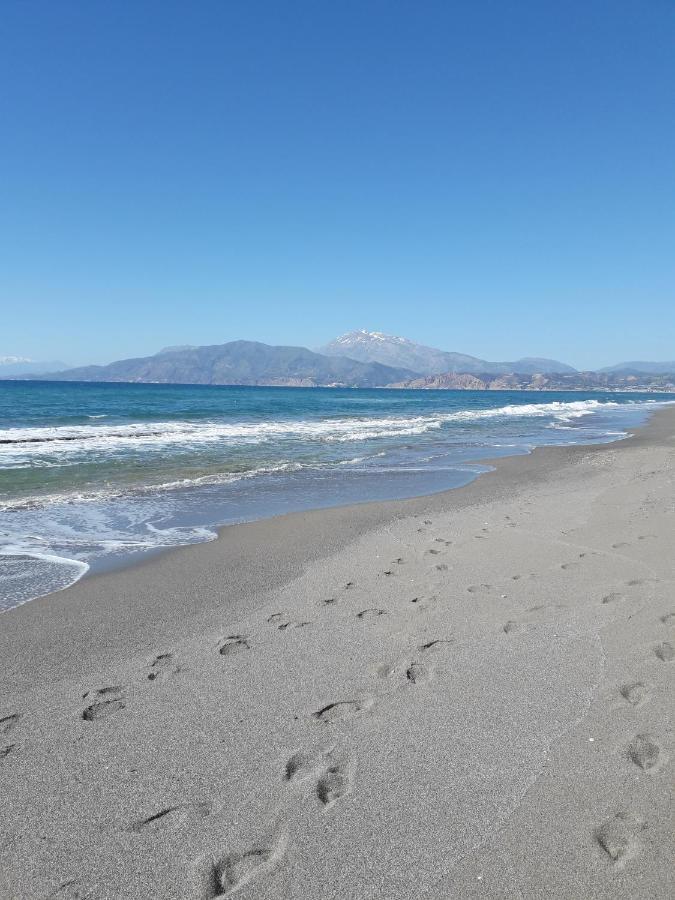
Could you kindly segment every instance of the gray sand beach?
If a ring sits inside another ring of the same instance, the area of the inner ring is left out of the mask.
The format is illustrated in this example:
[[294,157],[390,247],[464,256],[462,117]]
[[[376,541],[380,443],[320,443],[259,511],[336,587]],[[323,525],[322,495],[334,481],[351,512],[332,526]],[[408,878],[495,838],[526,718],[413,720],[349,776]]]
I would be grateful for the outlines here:
[[592,447],[543,448],[528,456],[497,460],[494,469],[464,488],[415,500],[309,512],[223,529],[217,542],[178,549],[134,567],[87,578],[70,588],[0,616],[0,897],[13,900],[55,897],[61,900],[206,900],[234,896],[241,900],[447,900],[451,898],[662,898],[672,896],[673,675],[675,671],[675,410],[665,409],[626,441]]

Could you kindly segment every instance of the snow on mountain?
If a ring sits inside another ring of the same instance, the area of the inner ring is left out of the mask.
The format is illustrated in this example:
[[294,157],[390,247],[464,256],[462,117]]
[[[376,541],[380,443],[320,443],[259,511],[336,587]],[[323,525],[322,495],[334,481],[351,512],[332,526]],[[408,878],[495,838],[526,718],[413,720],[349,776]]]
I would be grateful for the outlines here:
[[423,375],[446,373],[475,373],[499,375],[514,372],[525,374],[575,372],[573,368],[559,361],[540,358],[526,358],[512,362],[492,362],[465,354],[445,351],[416,343],[406,338],[387,334],[378,331],[356,330],[342,335],[322,348],[321,352],[331,355],[343,355],[362,362],[378,362],[386,365],[406,368]]

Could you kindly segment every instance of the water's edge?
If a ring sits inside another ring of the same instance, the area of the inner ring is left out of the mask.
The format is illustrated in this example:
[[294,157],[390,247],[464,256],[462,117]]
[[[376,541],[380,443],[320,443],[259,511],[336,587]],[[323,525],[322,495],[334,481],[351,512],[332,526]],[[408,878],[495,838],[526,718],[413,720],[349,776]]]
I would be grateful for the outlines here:
[[[228,506],[201,492],[184,487],[170,514],[147,522],[146,527],[152,533],[147,540],[139,540],[133,530],[126,532],[123,518],[114,540],[98,540],[104,552],[77,557],[72,549],[83,540],[74,530],[71,541],[63,541],[58,555],[49,544],[49,525],[72,506],[35,512],[30,520],[32,542],[7,542],[0,550],[0,575],[19,585],[19,590],[5,591],[4,607],[0,596],[0,612],[62,591],[83,579],[140,565],[168,552],[191,544],[214,541],[232,526],[278,518],[295,513],[410,500],[453,492],[477,480],[481,474],[493,470],[497,461],[549,448],[600,447],[622,440],[647,424],[666,400],[651,399],[654,408],[642,403],[637,413],[639,424],[632,426],[630,417],[612,428],[601,416],[595,428],[576,429],[563,417],[562,423],[548,427],[565,429],[559,432],[526,431],[520,444],[490,425],[487,442],[474,439],[474,444],[456,445],[454,455],[420,457],[420,464],[393,457],[383,467],[367,469],[333,468],[327,477],[319,476],[309,483],[292,475],[274,484],[264,477],[261,489],[258,482],[242,491],[240,499]],[[495,411],[469,409],[446,414],[449,419],[493,417]],[[539,407],[523,407],[540,416]],[[137,514],[134,500],[127,508]],[[563,405],[579,407],[578,400]],[[364,428],[371,427],[366,418]]]

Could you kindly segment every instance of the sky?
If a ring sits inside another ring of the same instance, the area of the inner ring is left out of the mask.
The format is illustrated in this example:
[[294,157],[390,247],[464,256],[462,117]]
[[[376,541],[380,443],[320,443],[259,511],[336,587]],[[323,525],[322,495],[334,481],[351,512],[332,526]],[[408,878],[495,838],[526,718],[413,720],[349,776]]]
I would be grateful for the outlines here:
[[491,0],[294,2],[254,0],[110,3],[97,0],[3,0],[0,29],[0,353],[81,364],[152,354],[166,345],[221,343],[237,338],[316,347],[343,332],[359,327],[399,334],[429,345],[491,359],[548,356],[587,369],[627,359],[675,359],[675,4],[670,0]]

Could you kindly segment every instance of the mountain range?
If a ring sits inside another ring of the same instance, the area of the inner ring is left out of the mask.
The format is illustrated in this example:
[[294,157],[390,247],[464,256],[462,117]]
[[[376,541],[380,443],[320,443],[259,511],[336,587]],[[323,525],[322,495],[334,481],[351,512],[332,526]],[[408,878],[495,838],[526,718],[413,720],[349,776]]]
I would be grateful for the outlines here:
[[390,366],[406,368],[422,375],[445,373],[478,373],[498,375],[516,372],[523,374],[575,372],[574,368],[559,361],[542,358],[525,358],[510,362],[492,362],[465,354],[444,351],[419,344],[402,337],[392,336],[381,333],[362,330],[348,332],[321,348],[320,352],[334,356],[344,356],[364,362],[378,362]]
[[235,341],[220,345],[179,348],[166,348],[153,356],[116,361],[106,366],[95,365],[71,369],[46,376],[46,380],[203,384],[256,385],[377,387],[414,377],[415,373],[408,369],[383,365],[377,362],[362,362],[343,357],[330,357],[313,352],[303,347],[271,346],[259,342]]
[[12,356],[0,356],[0,377],[5,376],[13,377],[17,378],[24,375],[44,374],[66,369],[68,368],[65,363],[58,361],[40,362],[26,357]]
[[[0,377],[71,381],[294,386],[393,387],[424,389],[629,390],[675,390],[675,363],[623,363],[595,372],[579,372],[564,362],[544,358],[528,357],[509,362],[494,362],[461,353],[445,351],[379,332],[353,331],[336,338],[317,352],[301,347],[277,346],[242,340],[216,345],[167,347],[152,356],[120,360],[107,365],[94,365],[55,371],[64,367],[59,364],[37,364],[14,357],[0,357]],[[38,370],[13,369],[30,363],[39,366]]]
[[675,373],[675,361],[665,362],[632,361],[620,363],[616,365],[603,368],[597,371],[604,373],[618,373],[626,375],[662,375]]

